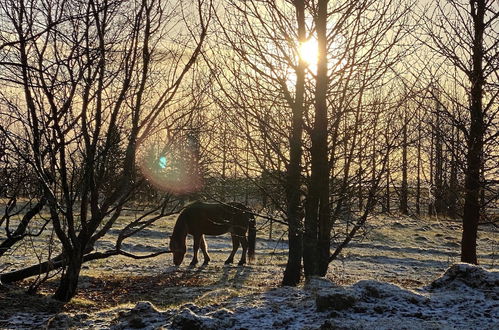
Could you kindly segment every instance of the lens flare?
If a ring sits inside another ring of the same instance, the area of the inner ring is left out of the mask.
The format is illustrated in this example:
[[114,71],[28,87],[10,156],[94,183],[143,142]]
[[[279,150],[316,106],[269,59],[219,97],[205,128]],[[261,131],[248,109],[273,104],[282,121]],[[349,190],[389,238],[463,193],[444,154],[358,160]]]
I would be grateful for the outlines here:
[[159,164],[158,164],[161,169],[165,169],[167,166],[167,160],[166,156],[161,156],[159,159]]
[[141,144],[137,149],[136,154],[136,162],[141,172],[144,176],[152,185],[161,190],[176,194],[188,194],[198,191],[203,187],[202,178],[200,174],[199,161],[197,154],[189,143],[149,143],[146,142]]

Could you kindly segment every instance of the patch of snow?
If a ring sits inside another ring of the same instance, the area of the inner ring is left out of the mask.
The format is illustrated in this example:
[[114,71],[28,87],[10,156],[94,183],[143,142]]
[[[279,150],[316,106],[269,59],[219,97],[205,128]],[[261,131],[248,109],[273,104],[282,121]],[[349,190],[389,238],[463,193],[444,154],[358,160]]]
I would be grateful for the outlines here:
[[233,316],[233,312],[223,308],[208,312],[204,315],[201,314],[203,310],[193,304],[189,304],[183,306],[178,314],[173,317],[171,326],[174,328],[185,329],[207,329],[205,330],[227,329],[233,327],[236,322],[235,318]]
[[69,315],[65,313],[59,313],[49,319],[46,323],[46,329],[67,329],[73,327],[75,323],[72,317]]
[[326,278],[324,277],[312,276],[314,277],[307,278],[305,283],[304,285],[304,289],[315,294],[319,294],[321,292],[334,289],[338,287],[338,286]]
[[118,329],[140,328],[144,329],[145,328],[153,329],[157,328],[163,324],[167,321],[169,317],[168,313],[158,311],[150,302],[145,301],[141,301],[136,304],[133,308],[128,311],[120,311],[115,319],[111,322],[112,324],[111,329],[119,330]]
[[[145,309],[143,321],[150,319],[151,309],[165,321],[161,326],[176,329],[243,329],[268,329],[272,328],[303,329],[330,329],[334,328],[365,329],[379,328],[384,329],[451,329],[455,328],[472,329],[491,329],[499,327],[499,303],[497,294],[499,275],[497,270],[488,271],[476,266],[464,264],[458,264],[451,267],[429,286],[413,290],[408,290],[393,284],[372,280],[362,280],[350,286],[340,287],[323,278],[310,278],[303,288],[281,287],[262,293],[228,299],[224,302],[202,307],[190,303],[182,306],[177,310],[160,312],[151,306]],[[152,322],[145,325],[157,326],[160,324]],[[139,310],[137,305],[133,310]]]
[[469,288],[489,291],[495,294],[495,299],[499,300],[499,271],[489,271],[477,266],[465,263],[457,263],[448,268],[442,276],[431,283],[430,288],[433,289],[437,288],[442,289],[459,290]]
[[2,320],[2,324],[0,326],[3,330],[3,323],[8,324],[8,329],[30,329],[41,328],[43,324],[47,323],[47,322],[52,317],[48,314],[44,313],[35,313],[17,312],[12,315],[5,320]]
[[[408,290],[397,285],[375,280],[362,280],[350,286],[338,286],[325,278],[315,277],[308,279],[303,287],[280,287],[261,293],[255,293],[232,298],[229,291],[220,291],[220,296],[225,298],[205,306],[188,303],[179,307],[162,311],[149,302],[139,302],[132,307],[124,307],[88,314],[76,314],[60,313],[51,317],[45,314],[36,316],[17,313],[8,320],[9,327],[18,329],[31,328],[65,328],[70,327],[82,329],[108,328],[113,329],[131,329],[135,328],[152,329],[162,328],[175,329],[357,329],[499,329],[499,270],[486,270],[478,266],[460,263],[452,266],[442,275],[429,285],[413,290]],[[206,300],[210,301],[210,296],[206,295]]]

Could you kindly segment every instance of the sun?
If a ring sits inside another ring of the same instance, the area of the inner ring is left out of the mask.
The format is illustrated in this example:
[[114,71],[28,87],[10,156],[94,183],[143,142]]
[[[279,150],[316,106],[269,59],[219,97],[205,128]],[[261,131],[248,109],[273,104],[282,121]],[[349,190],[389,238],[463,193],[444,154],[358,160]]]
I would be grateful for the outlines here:
[[316,39],[312,38],[311,38],[306,41],[302,43],[301,44],[299,48],[299,56],[309,65],[317,64],[318,58],[318,44]]

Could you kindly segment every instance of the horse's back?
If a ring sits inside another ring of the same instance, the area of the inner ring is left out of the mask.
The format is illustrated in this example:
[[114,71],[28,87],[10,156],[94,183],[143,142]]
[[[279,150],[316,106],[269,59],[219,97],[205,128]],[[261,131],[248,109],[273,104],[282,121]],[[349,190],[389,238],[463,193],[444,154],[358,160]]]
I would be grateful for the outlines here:
[[229,232],[237,231],[239,233],[246,232],[248,222],[245,216],[243,215],[242,204],[229,205],[218,203],[209,203],[198,201],[187,205],[181,215],[184,219],[188,228],[188,233],[195,234],[220,235]]
[[208,203],[198,201],[188,205],[182,212],[183,221],[185,221],[188,228],[188,233],[194,235],[199,234],[216,235],[220,235],[228,232],[230,228],[230,213],[224,208],[222,204]]
[[190,204],[186,206],[182,213],[187,215],[189,218],[206,217],[226,218],[231,216],[230,210],[228,210],[228,207],[223,204],[215,203],[209,203],[198,201]]

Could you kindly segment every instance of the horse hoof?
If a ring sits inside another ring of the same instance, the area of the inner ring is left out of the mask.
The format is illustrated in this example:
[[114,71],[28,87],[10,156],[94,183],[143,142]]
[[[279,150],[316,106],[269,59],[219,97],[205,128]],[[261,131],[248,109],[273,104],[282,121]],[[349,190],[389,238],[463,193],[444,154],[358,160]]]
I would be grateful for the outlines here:
[[226,260],[224,264],[228,265],[233,263],[233,260]]
[[238,264],[238,266],[243,266],[247,263],[245,262],[241,262],[241,260]]
[[209,264],[209,261],[204,261],[203,264],[203,266],[205,266]]
[[190,263],[190,266],[196,266],[197,262],[196,260],[194,263],[194,261]]

